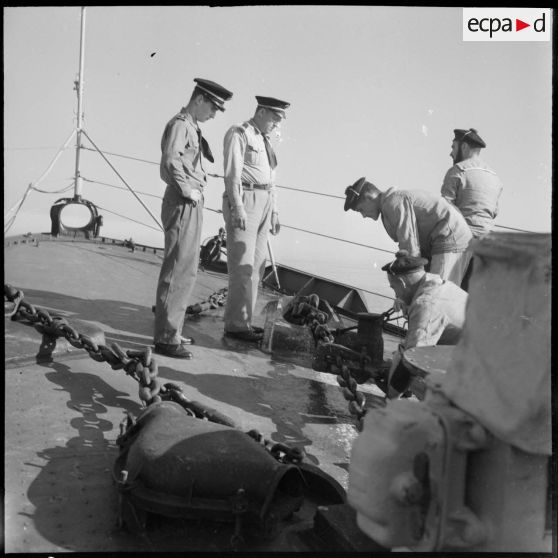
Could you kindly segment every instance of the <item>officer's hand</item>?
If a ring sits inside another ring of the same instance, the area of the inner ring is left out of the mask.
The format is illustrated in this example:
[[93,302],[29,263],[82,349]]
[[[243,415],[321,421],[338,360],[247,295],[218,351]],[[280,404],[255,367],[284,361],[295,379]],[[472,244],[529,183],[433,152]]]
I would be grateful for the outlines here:
[[192,204],[195,207],[200,200],[202,196],[202,194],[200,190],[193,188],[190,193],[189,197],[187,198]]
[[243,206],[237,206],[232,209],[232,219],[234,228],[239,228],[242,230],[246,230],[246,226],[247,216],[246,212]]
[[280,229],[280,224],[277,212],[273,212],[271,216],[271,227],[270,231],[273,235],[277,235],[279,233]]

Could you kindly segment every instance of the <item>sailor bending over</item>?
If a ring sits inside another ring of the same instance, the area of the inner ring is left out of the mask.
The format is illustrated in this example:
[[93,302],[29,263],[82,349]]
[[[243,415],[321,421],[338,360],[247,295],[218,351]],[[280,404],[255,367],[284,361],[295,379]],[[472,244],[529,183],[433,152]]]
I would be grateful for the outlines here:
[[465,321],[465,310],[468,294],[453,282],[444,280],[438,275],[425,272],[426,258],[409,256],[407,251],[401,250],[396,255],[396,259],[381,268],[387,273],[390,286],[393,290],[408,321],[408,332],[403,342],[394,354],[389,373],[388,398],[394,398],[406,390],[410,381],[410,374],[400,362],[403,351],[414,347],[457,344]]
[[365,218],[376,220],[381,216],[384,227],[389,236],[399,244],[399,248],[408,251],[411,256],[421,256],[429,261],[429,271],[460,285],[471,255],[467,250],[472,234],[462,214],[451,204],[439,195],[419,190],[398,190],[392,187],[383,192],[363,177],[345,190],[346,198],[344,208],[346,212],[350,209],[360,213]]

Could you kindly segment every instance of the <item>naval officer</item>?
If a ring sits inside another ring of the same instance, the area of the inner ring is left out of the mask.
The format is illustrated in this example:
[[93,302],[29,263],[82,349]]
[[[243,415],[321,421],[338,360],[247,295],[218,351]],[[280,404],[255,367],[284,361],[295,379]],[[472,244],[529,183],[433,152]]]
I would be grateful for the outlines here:
[[182,337],[181,333],[190,296],[195,284],[199,261],[200,240],[203,218],[203,191],[207,183],[207,178],[203,159],[214,162],[209,146],[198,125],[215,117],[217,111],[225,111],[224,103],[232,97],[232,93],[220,85],[210,80],[195,78],[195,86],[188,104],[166,124],[161,141],[161,151],[160,176],[167,185],[162,202],[161,217],[164,228],[165,249],[156,292],[154,339],[156,353],[177,358],[192,358],[192,354],[185,346],[193,343],[193,339]]
[[263,330],[252,323],[258,292],[258,288],[265,266],[268,232],[274,235],[278,234],[280,229],[276,197],[275,180],[277,157],[270,143],[269,134],[277,128],[285,116],[290,103],[271,97],[256,96],[257,106],[253,117],[241,124],[232,126],[227,132],[224,139],[224,175],[225,189],[223,197],[223,214],[226,226],[227,243],[228,293],[224,317],[225,336],[258,343],[263,337]]

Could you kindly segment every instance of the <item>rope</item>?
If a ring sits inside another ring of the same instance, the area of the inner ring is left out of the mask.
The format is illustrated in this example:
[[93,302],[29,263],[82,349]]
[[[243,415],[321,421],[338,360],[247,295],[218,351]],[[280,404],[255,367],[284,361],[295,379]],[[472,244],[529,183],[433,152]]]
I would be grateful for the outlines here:
[[72,178],[72,182],[67,186],[59,190],[45,190],[39,189],[31,185],[31,189],[40,193],[49,194],[58,194],[63,193],[73,188],[74,186],[74,181]]
[[[277,188],[296,191],[304,193],[337,199],[344,199],[344,196],[335,195],[326,193],[291,187],[276,185]],[[154,165],[158,165],[161,163],[125,155],[97,150],[100,154],[105,153],[114,156]],[[500,225],[493,225],[496,227],[519,232],[533,232],[527,230],[511,227]],[[208,173],[208,176],[223,179],[223,175]],[[90,148],[82,147],[83,150],[96,151]],[[310,231],[302,231],[306,233]],[[343,241],[347,243],[351,241]]]
[[123,155],[106,151],[101,151],[85,147],[82,147],[82,149],[90,151],[100,151],[98,152],[118,157],[128,159],[155,165],[159,165],[160,163],[134,157],[130,156]]
[[107,163],[127,187],[153,219],[156,223],[161,231],[164,230],[163,227],[152,213],[125,180],[118,172],[114,166],[110,162],[99,149],[93,141],[83,129],[82,132],[95,148]]
[[[123,190],[127,190],[127,188],[103,182],[93,180],[82,177],[82,180],[86,182],[97,184],[117,189]],[[162,199],[162,196],[160,196],[146,192],[136,191],[136,193],[147,196],[152,197],[159,199]]]
[[530,231],[522,229],[509,227],[495,224],[494,227],[499,228],[510,230],[514,231],[519,232],[531,233],[533,231]]
[[10,212],[17,206],[15,213],[8,221],[4,226],[4,234],[6,234],[13,224],[24,202],[32,188],[30,183],[27,189],[20,201],[13,208],[9,210],[4,219],[6,219]]
[[112,211],[97,205],[98,209],[100,209],[106,212],[113,214],[122,218],[127,219],[138,224],[149,228],[156,231],[160,230],[152,226],[133,219],[129,217]]

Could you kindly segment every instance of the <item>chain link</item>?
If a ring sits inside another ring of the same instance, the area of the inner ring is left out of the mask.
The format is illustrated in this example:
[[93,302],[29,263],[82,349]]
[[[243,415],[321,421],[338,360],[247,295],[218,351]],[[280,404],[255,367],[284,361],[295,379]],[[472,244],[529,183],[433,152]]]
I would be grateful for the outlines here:
[[206,300],[188,306],[186,310],[186,314],[198,314],[206,310],[213,309],[223,306],[226,304],[228,292],[228,286],[215,292],[208,296]]
[[[361,431],[364,417],[367,411],[364,407],[366,400],[364,394],[357,390],[357,382],[351,374],[351,370],[347,364],[351,361],[359,363],[360,370],[364,371],[366,365],[370,363],[370,357],[366,354],[365,350],[360,354],[344,346],[335,344],[335,336],[326,323],[329,319],[328,313],[319,310],[320,299],[316,293],[308,296],[302,296],[294,299],[284,314],[285,319],[295,324],[308,326],[312,332],[316,346],[323,345],[330,345],[331,355],[335,354],[335,366],[340,370],[336,378],[344,397],[348,402],[349,412],[355,417],[357,430]],[[384,313],[384,321],[388,321],[393,312],[393,308]],[[373,403],[373,406],[385,405],[385,400]]]
[[300,448],[292,447],[282,443],[277,443],[267,439],[256,429],[253,429],[245,433],[266,449],[277,460],[284,463],[299,463],[303,460],[304,456],[303,452]]
[[98,362],[107,362],[113,370],[124,369],[127,375],[132,376],[139,384],[139,396],[142,402],[146,405],[162,400],[160,395],[161,385],[158,376],[158,368],[150,347],[143,350],[129,350],[125,351],[116,343],[112,343],[110,347],[102,344],[98,344],[90,337],[80,333],[68,323],[64,317],[55,315],[51,316],[47,310],[37,307],[23,300],[24,293],[5,283],[5,301],[15,305],[8,315],[13,320],[25,320],[30,322],[39,333],[55,338],[64,337],[74,348],[86,350],[91,358]]
[[[147,405],[164,400],[171,400],[180,404],[193,416],[200,419],[232,425],[231,420],[214,410],[209,410],[197,403],[189,401],[182,393],[181,388],[170,382],[162,386],[158,376],[158,368],[150,346],[142,350],[124,350],[116,343],[112,343],[110,348],[102,344],[98,344],[90,337],[80,333],[62,316],[51,316],[47,310],[36,307],[23,300],[24,293],[5,283],[5,301],[15,305],[9,315],[12,320],[27,320],[42,334],[56,338],[63,337],[75,348],[86,350],[91,358],[98,362],[107,362],[113,370],[123,369],[127,375],[132,376],[139,384],[139,399]],[[294,448],[281,443],[274,443],[265,439],[256,429],[246,433],[260,443],[280,462],[298,463],[303,460],[303,451],[299,448]]]

